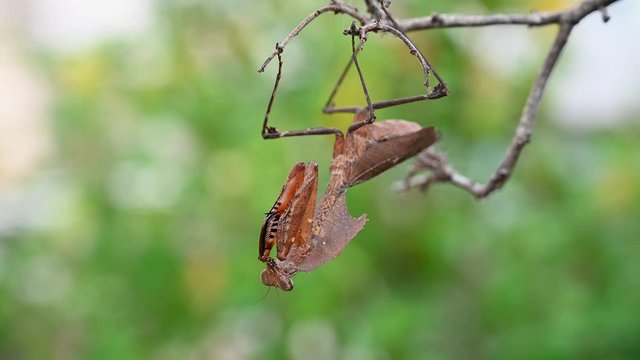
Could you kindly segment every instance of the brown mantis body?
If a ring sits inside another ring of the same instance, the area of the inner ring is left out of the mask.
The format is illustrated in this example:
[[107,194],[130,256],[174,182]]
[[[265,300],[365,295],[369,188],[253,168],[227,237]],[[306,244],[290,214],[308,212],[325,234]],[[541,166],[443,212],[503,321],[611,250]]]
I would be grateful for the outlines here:
[[[364,226],[367,219],[365,215],[355,218],[351,217],[346,207],[345,193],[348,188],[366,181],[419,152],[434,143],[440,137],[433,127],[423,128],[417,124],[402,120],[387,120],[350,129],[345,137],[339,130],[332,131],[336,135],[328,185],[324,194],[316,206],[318,169],[315,162],[296,164],[291,171],[278,199],[266,216],[260,236],[259,259],[267,264],[261,275],[262,283],[268,286],[275,286],[287,291],[293,288],[291,277],[300,271],[310,271],[337,257],[348,243]],[[269,258],[273,245],[277,245],[277,259]],[[357,115],[353,123],[358,123]]]
[[[286,291],[292,290],[293,284],[290,278],[300,271],[310,271],[335,258],[363,227],[367,219],[365,215],[355,218],[351,217],[346,207],[345,193],[348,188],[366,181],[423,150],[438,140],[439,136],[433,127],[423,128],[418,124],[402,120],[389,120],[375,123],[375,110],[417,101],[441,98],[448,93],[447,86],[423,55],[398,27],[389,13],[384,11],[395,26],[390,26],[379,22],[363,24],[360,28],[353,24],[344,33],[351,36],[351,57],[339,78],[323,110],[325,113],[354,112],[355,117],[345,136],[338,128],[312,128],[290,131],[281,131],[267,124],[281,78],[283,65],[282,54],[284,47],[289,40],[276,44],[276,50],[259,69],[260,73],[270,60],[277,56],[278,70],[263,122],[262,137],[268,139],[296,136],[334,134],[336,138],[330,170],[329,182],[324,194],[316,205],[318,174],[317,164],[313,162],[296,164],[291,171],[274,206],[266,215],[260,235],[259,246],[259,259],[267,265],[260,277],[264,285],[278,287]],[[429,75],[433,73],[439,84],[425,94],[372,103],[357,56],[364,46],[367,32],[389,32],[404,42],[412,55],[416,56],[425,74],[425,86],[429,89]],[[356,68],[367,105],[366,107],[334,107],[333,100],[352,64]],[[269,257],[274,244],[277,248],[276,259]],[[301,30],[308,22],[303,22],[297,29]],[[361,42],[356,46],[355,37],[359,37]],[[310,16],[310,21],[322,11]],[[294,31],[288,39],[298,34]]]

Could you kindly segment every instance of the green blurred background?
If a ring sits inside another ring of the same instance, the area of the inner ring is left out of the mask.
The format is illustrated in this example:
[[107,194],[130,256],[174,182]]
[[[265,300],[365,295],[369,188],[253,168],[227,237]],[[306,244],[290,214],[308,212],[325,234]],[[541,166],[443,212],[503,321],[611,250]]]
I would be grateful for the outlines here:
[[[629,58],[637,36],[638,5],[625,0],[609,9],[613,19],[605,26],[596,14],[578,26],[546,93],[533,139],[506,188],[482,202],[451,186],[437,185],[428,192],[393,193],[390,185],[407,174],[408,162],[348,192],[348,206],[354,217],[366,212],[371,220],[340,256],[314,272],[296,275],[293,292],[267,291],[258,278],[264,266],[256,259],[259,227],[294,162],[316,160],[320,165],[321,189],[326,183],[333,138],[315,137],[262,141],[259,130],[275,74],[275,63],[261,76],[255,70],[297,21],[325,2],[264,1],[128,1],[100,2],[32,0],[5,4],[0,29],[0,110],[0,359],[631,359],[640,357],[640,188],[638,80],[638,69]],[[378,118],[401,118],[440,128],[444,138],[438,146],[464,174],[483,180],[491,174],[509,142],[534,75],[553,36],[553,29],[498,28],[442,30],[410,34],[451,87],[449,98],[379,111]],[[325,14],[286,49],[284,79],[271,119],[281,130],[315,126],[348,126],[349,116],[325,116],[319,112],[349,54],[350,40],[340,34],[352,20]],[[374,100],[421,92],[421,72],[414,58],[393,37],[372,35],[362,55],[362,66]],[[391,9],[399,18],[441,12],[527,11],[565,8],[571,2],[486,0],[464,2],[396,0]],[[354,72],[339,95],[341,105],[364,103]],[[112,16],[120,26],[100,27],[102,17]]]

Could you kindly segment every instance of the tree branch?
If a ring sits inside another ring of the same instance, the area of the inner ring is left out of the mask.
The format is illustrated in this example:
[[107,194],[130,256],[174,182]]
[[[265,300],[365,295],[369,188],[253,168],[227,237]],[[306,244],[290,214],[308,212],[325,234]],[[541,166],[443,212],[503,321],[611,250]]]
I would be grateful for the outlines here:
[[435,13],[429,16],[409,19],[398,20],[398,24],[401,29],[406,32],[442,28],[467,27],[475,27],[495,25],[517,25],[540,26],[570,22],[576,23],[589,14],[597,10],[605,8],[618,0],[586,0],[576,6],[567,10],[551,12],[536,12],[525,14],[499,14],[477,15],[453,14],[439,14]]
[[[406,190],[412,187],[419,187],[425,191],[432,184],[436,182],[448,182],[469,192],[478,198],[484,198],[502,187],[510,177],[524,147],[529,143],[539,107],[548,79],[565,45],[574,26],[584,17],[589,14],[588,9],[592,12],[600,8],[599,6],[592,6],[595,1],[588,0],[571,10],[561,14],[557,20],[560,25],[558,32],[535,80],[523,109],[514,137],[503,159],[493,175],[486,184],[478,183],[456,172],[443,155],[436,153],[432,150],[419,155],[407,178],[402,182],[395,185],[398,190]],[[432,170],[430,175],[421,179],[412,179],[419,170],[426,169]],[[589,2],[589,7],[583,6]]]

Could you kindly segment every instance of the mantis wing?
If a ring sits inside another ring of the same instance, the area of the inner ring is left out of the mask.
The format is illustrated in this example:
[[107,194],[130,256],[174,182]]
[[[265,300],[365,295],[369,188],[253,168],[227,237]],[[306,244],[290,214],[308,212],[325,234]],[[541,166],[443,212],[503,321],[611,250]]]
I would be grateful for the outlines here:
[[[313,237],[311,240],[311,249],[301,260],[297,265],[300,270],[305,271],[310,271],[332,260],[340,254],[346,246],[364,226],[367,219],[365,214],[356,219],[350,216],[345,204],[345,193],[341,192],[335,200],[327,202],[333,205],[328,209],[321,206],[316,211],[316,219],[313,228]],[[326,196],[322,202],[325,203]]]
[[413,156],[434,143],[439,139],[439,133],[432,127],[423,128],[418,124],[403,120],[388,120],[364,126],[348,135],[345,148],[345,155],[351,159],[351,165],[346,169],[347,177],[346,187],[350,187],[366,181],[399,163]]

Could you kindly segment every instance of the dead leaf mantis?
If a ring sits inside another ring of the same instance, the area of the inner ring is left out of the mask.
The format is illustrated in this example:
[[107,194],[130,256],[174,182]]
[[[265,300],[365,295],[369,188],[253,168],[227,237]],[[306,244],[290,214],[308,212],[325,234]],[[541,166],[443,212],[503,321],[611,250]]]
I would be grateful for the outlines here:
[[[277,44],[276,51],[261,68],[276,55],[278,59],[278,71],[263,123],[262,135],[264,139],[271,139],[294,136],[334,134],[336,138],[327,189],[317,204],[318,165],[314,162],[297,163],[291,171],[272,209],[267,213],[260,234],[258,259],[267,264],[261,275],[263,284],[289,291],[293,289],[292,277],[300,271],[311,271],[337,257],[363,227],[367,219],[366,214],[354,219],[346,209],[345,194],[348,188],[366,181],[425,149],[437,141],[440,136],[433,127],[423,128],[418,124],[403,120],[390,120],[374,123],[376,109],[445,96],[448,91],[446,85],[434,71],[439,81],[433,92],[423,95],[372,103],[357,58],[357,52],[362,50],[367,31],[379,30],[388,31],[403,40],[420,62],[426,75],[425,86],[432,70],[426,59],[407,37],[396,29],[380,24],[369,25],[370,29],[358,28],[353,24],[345,34],[351,35],[352,56],[336,85],[324,109],[325,113],[348,112],[355,113],[353,122],[345,134],[337,128],[313,128],[281,132],[267,124],[281,76],[283,45]],[[356,67],[367,103],[365,108],[352,107],[333,108],[332,100],[352,63]],[[277,251],[277,258],[270,258],[270,252],[275,244]],[[355,46],[355,36],[359,36],[361,40],[359,47]]]
[[[348,188],[368,180],[433,144],[440,137],[433,127],[423,128],[418,124],[402,120],[387,120],[348,130],[346,136],[337,129],[323,129],[329,133],[334,133],[336,137],[330,169],[330,178],[325,192],[316,206],[318,167],[315,162],[297,163],[291,171],[276,202],[266,216],[261,231],[259,243],[259,259],[267,264],[261,275],[263,284],[289,291],[293,289],[292,277],[300,271],[311,271],[337,257],[363,227],[367,219],[365,215],[355,218],[351,217],[345,205],[345,193]],[[269,256],[273,245],[277,245],[277,255],[275,259]],[[361,122],[357,114],[354,124]]]

